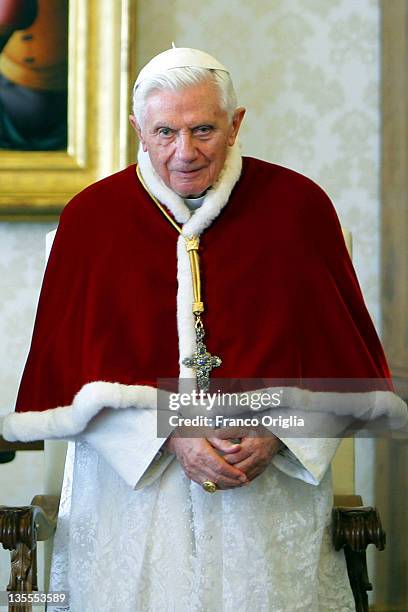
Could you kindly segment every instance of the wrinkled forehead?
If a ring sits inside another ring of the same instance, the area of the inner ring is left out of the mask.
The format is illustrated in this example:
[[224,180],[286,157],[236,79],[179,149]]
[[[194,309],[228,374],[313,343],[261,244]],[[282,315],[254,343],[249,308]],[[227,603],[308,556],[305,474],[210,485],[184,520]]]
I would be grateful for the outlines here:
[[166,117],[188,121],[197,122],[213,121],[227,115],[221,104],[219,92],[216,84],[211,81],[204,81],[196,85],[188,86],[176,90],[171,88],[152,89],[146,98],[144,108],[144,118],[150,122],[160,121]]

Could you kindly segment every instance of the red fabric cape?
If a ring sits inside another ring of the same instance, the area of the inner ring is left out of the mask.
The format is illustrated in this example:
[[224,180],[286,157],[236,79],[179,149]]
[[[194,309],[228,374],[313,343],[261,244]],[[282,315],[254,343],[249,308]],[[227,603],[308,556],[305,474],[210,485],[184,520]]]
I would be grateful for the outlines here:
[[[347,252],[338,219],[329,198],[315,183],[294,171],[251,158],[244,158],[242,174],[222,212],[201,237],[201,265],[204,297],[207,307],[205,318],[207,346],[211,352],[222,357],[224,364],[213,372],[213,377],[234,378],[369,378],[388,379],[390,375],[382,348],[364,303],[357,279]],[[40,298],[33,337],[17,400],[16,411],[41,411],[58,406],[70,405],[75,394],[88,382],[103,381],[156,386],[158,377],[178,378],[179,359],[176,315],[177,275],[176,245],[178,234],[152,202],[138,180],[133,166],[92,185],[76,196],[64,209],[47,267]]]

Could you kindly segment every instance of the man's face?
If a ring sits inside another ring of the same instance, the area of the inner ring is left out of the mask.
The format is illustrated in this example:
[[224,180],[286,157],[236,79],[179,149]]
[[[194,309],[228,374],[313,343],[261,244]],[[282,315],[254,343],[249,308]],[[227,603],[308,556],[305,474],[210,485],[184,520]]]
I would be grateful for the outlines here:
[[139,126],[132,115],[130,119],[139,136],[144,151],[148,152],[152,165],[166,185],[182,197],[199,196],[215,183],[223,167],[229,146],[233,146],[245,112],[243,108],[236,109],[232,122],[228,121],[227,113],[220,108],[218,89],[212,81],[208,80],[193,86],[187,87],[178,91],[166,90],[155,90],[148,96],[143,118],[143,125]]

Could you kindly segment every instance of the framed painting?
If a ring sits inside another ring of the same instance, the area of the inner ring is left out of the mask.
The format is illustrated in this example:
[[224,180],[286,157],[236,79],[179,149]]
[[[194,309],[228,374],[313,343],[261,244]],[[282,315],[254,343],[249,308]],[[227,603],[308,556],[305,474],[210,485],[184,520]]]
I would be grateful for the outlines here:
[[134,0],[6,0],[0,5],[0,220],[43,220],[55,217],[70,198],[87,185],[126,165],[134,157],[135,139],[128,122],[132,84],[136,71],[134,47],[136,23]]

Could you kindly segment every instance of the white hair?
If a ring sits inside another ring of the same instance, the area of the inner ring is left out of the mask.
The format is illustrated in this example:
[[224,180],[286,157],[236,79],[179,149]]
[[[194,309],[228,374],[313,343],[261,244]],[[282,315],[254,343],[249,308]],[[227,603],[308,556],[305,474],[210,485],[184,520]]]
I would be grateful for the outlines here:
[[169,89],[174,91],[178,91],[186,87],[196,85],[206,80],[210,80],[214,82],[218,88],[220,104],[221,108],[227,112],[230,122],[237,105],[237,98],[230,75],[226,71],[195,67],[178,67],[144,80],[133,90],[133,113],[138,124],[142,127],[143,121],[143,111],[147,102],[147,98],[153,91]]

